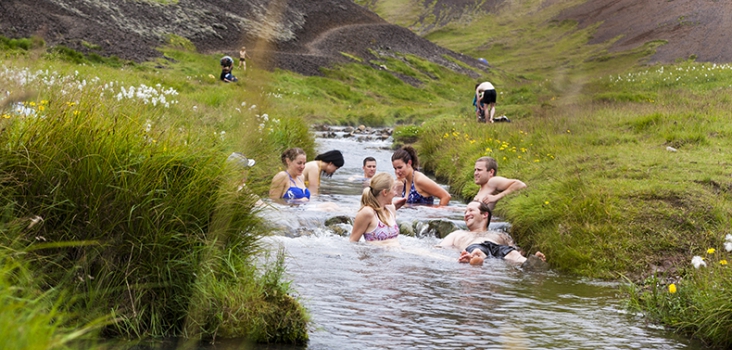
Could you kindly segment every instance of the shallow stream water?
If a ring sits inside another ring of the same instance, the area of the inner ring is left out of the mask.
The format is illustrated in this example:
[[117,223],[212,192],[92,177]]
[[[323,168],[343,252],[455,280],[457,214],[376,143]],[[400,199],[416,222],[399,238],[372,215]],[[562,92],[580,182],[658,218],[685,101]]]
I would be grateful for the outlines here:
[[[359,142],[352,138],[318,139],[318,152],[340,149],[346,157],[346,163],[332,178],[321,180],[322,194],[316,201],[339,203],[336,210],[321,210],[317,204],[279,210],[279,219],[287,223],[289,229],[299,229],[298,237],[277,236],[266,239],[274,247],[282,247],[286,252],[287,271],[293,282],[292,286],[312,316],[313,324],[307,349],[666,349],[702,349],[700,345],[686,340],[660,327],[647,324],[641,316],[625,313],[616,284],[567,276],[555,272],[527,273],[500,260],[488,260],[480,267],[457,263],[458,251],[435,248],[438,238],[400,236],[400,248],[388,248],[348,242],[348,238],[334,234],[323,227],[323,220],[334,215],[354,216],[358,208],[362,186],[359,179],[363,157],[372,156],[377,159],[377,170],[392,173],[390,143],[386,141]],[[449,209],[422,207],[404,208],[397,211],[398,221],[431,218],[445,218],[462,223],[463,203],[452,201]],[[269,349],[294,348],[277,346]]]
[[[363,187],[360,178],[363,157],[376,157],[378,171],[393,173],[390,160],[392,152],[389,141],[358,142],[356,138],[317,138],[318,152],[340,149],[346,157],[345,165],[329,179],[323,179],[321,195],[308,205],[273,209],[266,212],[268,219],[281,225],[281,235],[264,238],[273,249],[283,248],[286,253],[286,270],[297,298],[304,304],[312,318],[308,346],[249,344],[237,339],[218,339],[215,344],[198,344],[191,347],[183,339],[156,348],[182,348],[215,349],[265,349],[276,350],[309,349],[319,350],[378,349],[703,349],[702,345],[689,341],[624,310],[617,284],[569,276],[554,272],[529,273],[507,264],[503,260],[489,259],[480,267],[457,263],[458,251],[434,248],[438,238],[399,236],[400,247],[381,247],[363,243],[353,243],[325,228],[324,220],[339,215],[355,216]],[[448,219],[462,224],[463,203],[453,200],[447,209],[424,207],[406,207],[397,212],[398,220]],[[322,206],[328,202],[337,204],[336,208]]]

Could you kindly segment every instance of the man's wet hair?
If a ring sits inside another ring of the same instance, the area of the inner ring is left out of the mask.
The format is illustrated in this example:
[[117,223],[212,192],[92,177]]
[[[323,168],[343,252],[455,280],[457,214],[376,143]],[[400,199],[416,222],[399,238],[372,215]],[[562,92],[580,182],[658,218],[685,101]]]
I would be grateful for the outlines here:
[[487,226],[489,225],[492,218],[492,211],[487,203],[480,201],[475,200],[471,202],[474,202],[479,203],[479,209],[482,215],[484,213],[488,213],[487,222]]
[[376,159],[373,157],[366,157],[363,161],[363,166],[365,166],[367,162],[372,161],[376,162]]

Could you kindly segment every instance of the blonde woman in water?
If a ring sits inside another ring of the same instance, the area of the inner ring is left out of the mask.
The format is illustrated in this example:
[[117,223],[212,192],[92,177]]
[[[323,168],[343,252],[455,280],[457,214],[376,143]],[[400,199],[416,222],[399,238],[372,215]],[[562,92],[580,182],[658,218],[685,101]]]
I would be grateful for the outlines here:
[[361,206],[355,218],[352,231],[350,237],[350,242],[357,242],[363,237],[365,241],[383,245],[399,245],[397,238],[399,235],[399,229],[396,219],[396,208],[404,203],[402,198],[400,203],[392,203],[394,197],[398,194],[399,188],[398,184],[390,174],[381,172],[375,175],[371,180],[370,185],[363,190],[361,201]]

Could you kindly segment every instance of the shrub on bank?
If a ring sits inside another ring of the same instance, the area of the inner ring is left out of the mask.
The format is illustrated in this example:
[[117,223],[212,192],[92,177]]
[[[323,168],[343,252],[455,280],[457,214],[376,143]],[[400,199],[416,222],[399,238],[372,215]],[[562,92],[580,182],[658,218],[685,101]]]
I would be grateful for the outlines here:
[[[283,341],[302,343],[307,340],[306,316],[297,301],[288,296],[289,287],[276,270],[255,268],[254,257],[263,251],[256,242],[268,230],[254,210],[256,197],[246,189],[236,191],[242,174],[225,163],[228,145],[224,133],[202,123],[181,123],[177,120],[186,116],[166,114],[178,103],[176,92],[161,86],[120,87],[94,78],[86,79],[81,75],[58,75],[5,68],[0,78],[10,91],[24,91],[31,85],[37,92],[25,95],[24,104],[5,101],[0,120],[0,177],[3,199],[13,208],[0,224],[26,217],[38,217],[43,219],[29,231],[3,234],[2,239],[29,247],[28,259],[32,269],[46,283],[41,287],[64,290],[74,297],[64,301],[69,310],[84,315],[83,320],[110,315],[116,322],[104,328],[103,334],[128,337],[167,336],[212,337],[234,320],[208,321],[227,307],[247,310],[246,317],[234,322],[247,325],[244,333],[230,332],[226,336],[251,336],[253,340],[266,342]],[[215,293],[216,286],[230,286],[237,297],[228,303]],[[229,272],[210,279],[211,267],[227,267]],[[192,324],[199,324],[195,333],[189,332]],[[235,263],[221,265],[235,255]],[[214,301],[207,304],[195,304],[202,299]],[[44,241],[52,245],[35,248]]]

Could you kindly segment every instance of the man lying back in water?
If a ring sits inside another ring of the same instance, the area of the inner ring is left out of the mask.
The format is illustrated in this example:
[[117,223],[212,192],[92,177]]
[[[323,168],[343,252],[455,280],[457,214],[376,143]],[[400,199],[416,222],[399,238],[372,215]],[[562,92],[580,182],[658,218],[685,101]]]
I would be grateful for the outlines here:
[[486,230],[491,218],[491,212],[488,204],[482,202],[474,201],[468,204],[465,211],[464,219],[469,231],[461,230],[450,233],[437,245],[441,247],[453,247],[463,250],[458,260],[460,263],[482,264],[485,258],[498,258],[523,267],[531,265],[541,265],[546,268],[545,257],[543,253],[537,251],[533,256],[526,257],[521,254],[510,237],[504,233]]

